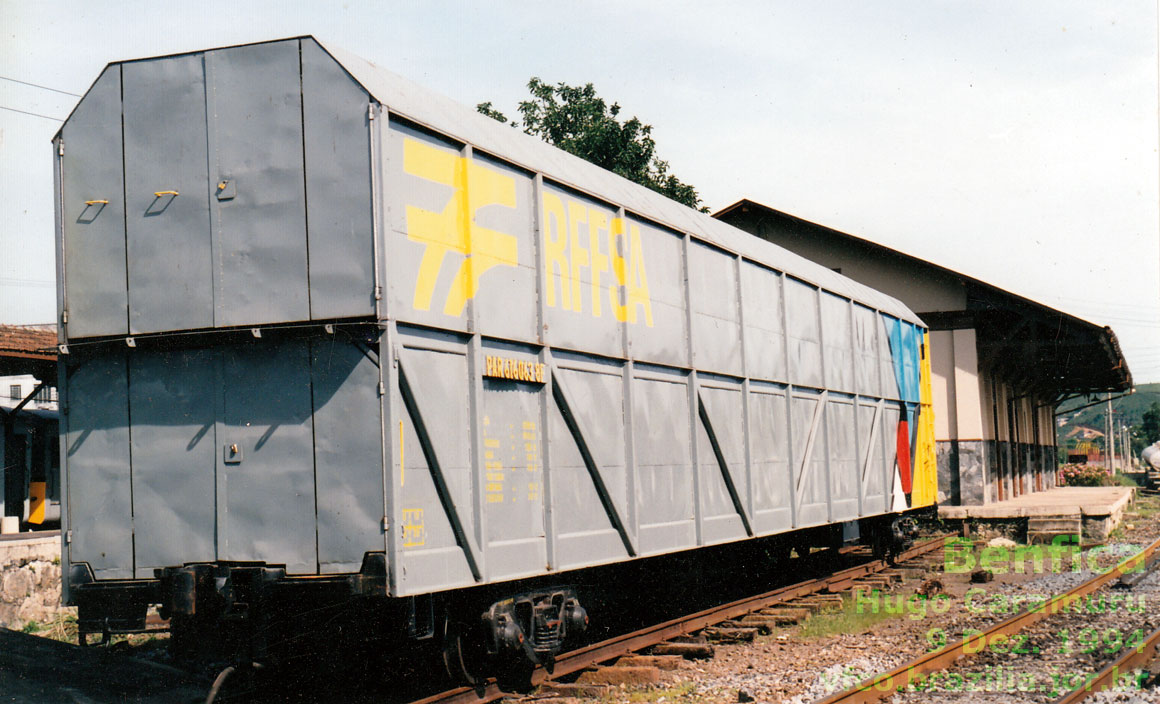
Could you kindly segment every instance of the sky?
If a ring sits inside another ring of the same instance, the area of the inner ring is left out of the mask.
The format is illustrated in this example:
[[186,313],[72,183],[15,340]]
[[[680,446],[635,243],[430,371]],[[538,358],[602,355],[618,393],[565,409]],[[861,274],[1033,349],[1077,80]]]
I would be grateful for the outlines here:
[[549,82],[594,83],[599,94],[654,127],[659,155],[715,211],[743,198],[906,252],[1114,329],[1137,383],[1160,382],[1160,200],[1157,99],[1157,6],[1155,0],[1101,3],[1084,0],[876,0],[792,0],[740,2],[345,2],[32,2],[0,0],[0,249],[0,324],[50,323],[56,318],[51,136],[107,62],[311,33],[470,106],[486,100],[513,116],[532,75]]

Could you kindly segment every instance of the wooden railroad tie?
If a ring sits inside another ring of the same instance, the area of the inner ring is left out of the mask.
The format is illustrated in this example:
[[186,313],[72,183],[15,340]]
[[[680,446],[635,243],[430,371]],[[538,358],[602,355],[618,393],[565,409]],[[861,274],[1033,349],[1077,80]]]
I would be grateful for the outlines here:
[[669,655],[680,656],[686,659],[708,659],[714,656],[714,646],[706,642],[699,643],[681,642],[667,642],[652,646],[649,652],[653,655]]
[[715,643],[729,643],[750,642],[754,641],[759,632],[758,628],[717,626],[707,628],[702,631],[709,641]]

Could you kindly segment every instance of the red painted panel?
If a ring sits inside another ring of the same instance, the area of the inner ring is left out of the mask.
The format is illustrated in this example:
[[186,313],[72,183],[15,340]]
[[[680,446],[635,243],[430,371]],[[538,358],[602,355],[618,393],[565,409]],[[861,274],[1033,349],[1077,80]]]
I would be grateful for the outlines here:
[[910,457],[910,434],[908,428],[908,422],[905,420],[901,420],[898,426],[897,436],[897,461],[901,482],[902,491],[906,494],[911,494],[912,478],[912,473]]

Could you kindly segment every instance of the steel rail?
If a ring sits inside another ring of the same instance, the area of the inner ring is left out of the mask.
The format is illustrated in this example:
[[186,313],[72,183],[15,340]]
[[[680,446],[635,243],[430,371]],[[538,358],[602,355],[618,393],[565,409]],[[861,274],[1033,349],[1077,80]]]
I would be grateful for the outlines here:
[[926,653],[889,671],[876,675],[851,688],[817,700],[814,704],[839,704],[876,702],[912,685],[920,675],[945,669],[961,657],[981,652],[995,636],[1010,636],[1048,617],[1064,611],[1075,602],[1129,572],[1138,571],[1160,547],[1159,539],[1136,554],[1118,563],[1115,567],[1080,584],[1068,591],[1055,596],[1044,604],[1011,617],[982,632],[970,636],[932,652]]
[[[792,599],[824,591],[840,591],[849,587],[855,579],[887,569],[890,565],[883,560],[873,560],[825,576],[782,587],[762,594],[738,600],[602,641],[561,655],[550,673],[538,666],[532,674],[532,683],[537,685],[559,676],[575,673],[599,663],[623,656],[683,635]],[[412,702],[412,704],[481,704],[497,700],[505,695],[493,679],[478,688],[461,687]],[[943,547],[948,537],[942,537],[920,543],[899,554],[896,559],[902,561],[915,558]]]
[[1084,685],[1054,700],[1051,704],[1072,704],[1083,701],[1097,692],[1112,689],[1121,678],[1135,669],[1148,665],[1157,655],[1157,650],[1160,645],[1160,628],[1150,634],[1141,645],[1128,649],[1119,657],[1100,670],[1091,681],[1085,682]]

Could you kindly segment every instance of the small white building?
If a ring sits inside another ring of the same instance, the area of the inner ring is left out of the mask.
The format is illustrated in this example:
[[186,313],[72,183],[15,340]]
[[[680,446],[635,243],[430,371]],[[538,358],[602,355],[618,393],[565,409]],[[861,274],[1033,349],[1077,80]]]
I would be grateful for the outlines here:
[[56,386],[42,385],[41,380],[30,374],[0,376],[0,407],[12,409],[21,404],[30,393],[34,396],[23,406],[26,408],[56,411],[58,399]]

